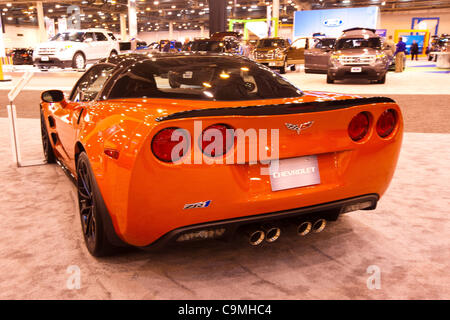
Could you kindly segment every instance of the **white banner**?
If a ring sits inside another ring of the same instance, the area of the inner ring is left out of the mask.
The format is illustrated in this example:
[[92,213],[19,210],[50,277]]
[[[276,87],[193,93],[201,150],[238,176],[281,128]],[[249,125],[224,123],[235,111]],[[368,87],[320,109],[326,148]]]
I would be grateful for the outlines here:
[[51,38],[55,36],[55,23],[54,19],[53,19],[46,17],[45,18],[45,25],[48,38]]
[[58,18],[58,32],[61,33],[66,31],[67,29],[67,22],[66,18]]
[[258,21],[254,22],[247,22],[246,25],[247,29],[256,35],[260,38],[264,38],[268,36],[268,25],[266,21]]

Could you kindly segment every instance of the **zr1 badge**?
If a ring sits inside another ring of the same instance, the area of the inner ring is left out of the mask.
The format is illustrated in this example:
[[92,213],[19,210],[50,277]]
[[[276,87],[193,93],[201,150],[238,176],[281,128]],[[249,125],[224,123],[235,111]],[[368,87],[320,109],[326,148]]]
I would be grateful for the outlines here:
[[211,200],[209,200],[205,201],[191,204],[185,204],[183,209],[188,209],[201,208],[205,208],[209,206],[211,202]]

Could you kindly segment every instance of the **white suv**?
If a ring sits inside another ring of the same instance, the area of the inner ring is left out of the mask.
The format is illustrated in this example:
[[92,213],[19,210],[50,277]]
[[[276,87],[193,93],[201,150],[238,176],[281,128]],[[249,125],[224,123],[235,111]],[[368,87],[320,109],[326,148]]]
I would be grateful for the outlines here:
[[76,69],[84,69],[87,62],[94,62],[100,59],[119,54],[119,43],[110,32],[102,29],[87,29],[85,30],[72,30],[59,33],[49,41],[39,44],[35,49],[33,55],[33,64],[41,69],[47,69],[54,66],[62,68],[69,67]]

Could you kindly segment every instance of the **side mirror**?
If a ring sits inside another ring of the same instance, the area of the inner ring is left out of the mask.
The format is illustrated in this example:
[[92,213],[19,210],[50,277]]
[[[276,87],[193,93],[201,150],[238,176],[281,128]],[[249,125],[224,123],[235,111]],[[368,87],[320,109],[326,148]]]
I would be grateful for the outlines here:
[[59,90],[47,90],[49,91],[44,91],[41,95],[42,102],[43,101],[49,103],[60,103],[66,100],[63,92]]

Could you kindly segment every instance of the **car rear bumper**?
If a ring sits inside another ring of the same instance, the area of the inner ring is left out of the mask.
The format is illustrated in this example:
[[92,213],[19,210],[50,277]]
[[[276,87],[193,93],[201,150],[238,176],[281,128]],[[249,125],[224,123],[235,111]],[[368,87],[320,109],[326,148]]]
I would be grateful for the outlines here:
[[[335,80],[351,79],[355,78],[373,80],[380,80],[386,73],[386,69],[385,67],[361,65],[357,65],[353,66],[349,66],[329,67],[328,74]],[[351,71],[353,67],[361,67],[361,72],[353,72]]]
[[352,208],[356,208],[361,205],[365,207],[361,210],[374,210],[380,197],[376,194],[369,194],[360,196],[317,205],[257,215],[199,224],[178,228],[167,233],[150,245],[142,247],[144,249],[153,249],[162,247],[166,245],[188,241],[211,239],[230,239],[239,231],[253,225],[259,226],[262,225],[274,224],[278,225],[283,224],[292,224],[309,219],[313,219],[324,218],[328,220],[336,220],[340,214],[353,211]]

